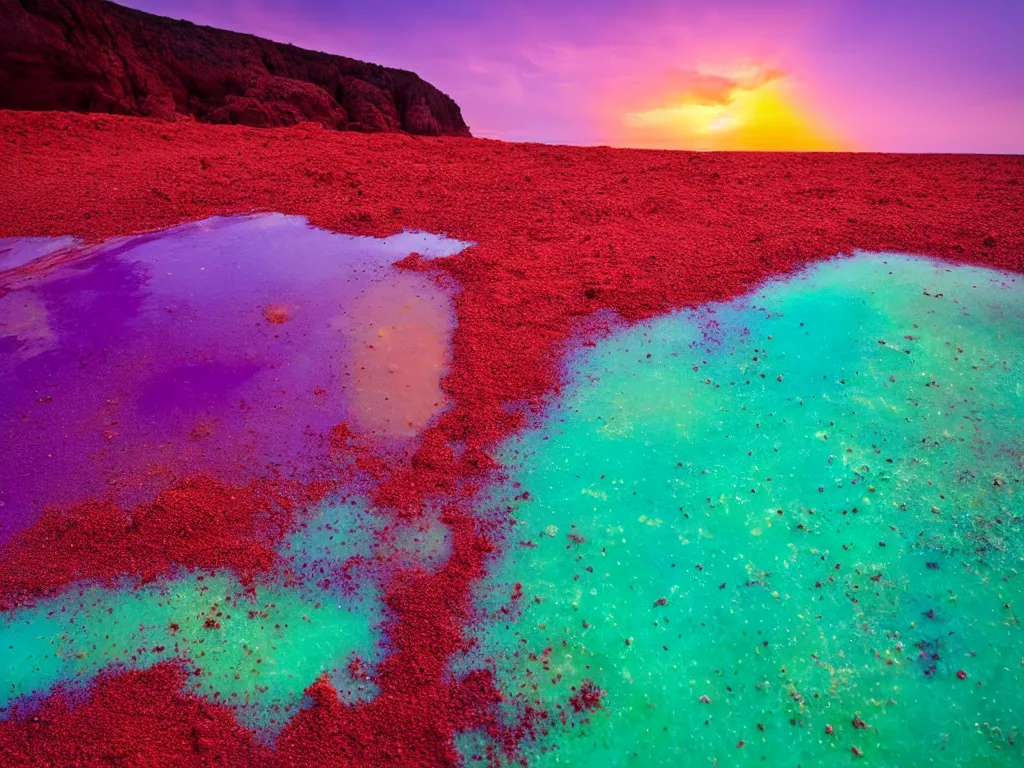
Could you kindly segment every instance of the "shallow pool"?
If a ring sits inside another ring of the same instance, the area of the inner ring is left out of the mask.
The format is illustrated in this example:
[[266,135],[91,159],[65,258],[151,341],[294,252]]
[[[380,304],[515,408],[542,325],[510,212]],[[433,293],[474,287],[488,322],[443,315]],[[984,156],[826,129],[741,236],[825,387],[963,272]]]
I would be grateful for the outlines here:
[[[621,766],[975,765],[1016,766],[1024,763],[1024,635],[1019,620],[1024,604],[1024,284],[1017,277],[905,256],[862,254],[818,265],[793,279],[773,282],[745,298],[618,329],[569,356],[566,388],[542,417],[499,451],[510,478],[489,493],[495,519],[513,518],[478,596],[477,649],[457,661],[453,671],[494,666],[507,699],[506,718],[527,736],[522,747],[530,765]],[[467,761],[486,753],[487,738],[468,732],[461,743]]]
[[65,238],[2,241],[15,263],[0,262],[0,377],[0,430],[13,450],[0,452],[0,542],[36,518],[43,507],[111,496],[125,507],[151,498],[175,479],[202,471],[230,483],[273,472],[306,481],[326,456],[325,436],[339,423],[379,441],[404,441],[416,436],[447,403],[439,383],[450,361],[450,337],[454,323],[450,287],[427,275],[395,269],[392,264],[414,251],[430,258],[459,252],[467,243],[411,231],[383,239],[339,235],[312,227],[303,218],[268,214],[212,219],[87,247]]

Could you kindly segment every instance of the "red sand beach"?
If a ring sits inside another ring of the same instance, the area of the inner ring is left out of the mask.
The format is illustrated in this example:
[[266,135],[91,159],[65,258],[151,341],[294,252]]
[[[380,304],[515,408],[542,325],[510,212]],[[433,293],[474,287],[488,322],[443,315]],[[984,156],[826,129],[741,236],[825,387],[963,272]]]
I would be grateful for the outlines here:
[[[293,718],[270,751],[234,721],[230,709],[180,693],[180,669],[164,664],[145,672],[109,673],[84,695],[57,691],[37,711],[0,723],[0,755],[7,764],[46,763],[89,765],[121,760],[143,765],[446,765],[456,762],[452,734],[469,726],[490,727],[513,754],[520,733],[498,733],[492,709],[498,693],[487,674],[449,683],[446,662],[462,645],[470,589],[492,544],[472,503],[474,490],[494,467],[488,451],[523,422],[521,405],[536,408],[559,386],[559,361],[571,336],[596,332],[586,318],[604,308],[632,321],[742,293],[767,277],[856,249],[906,252],[1024,272],[1024,157],[947,155],[697,153],[515,144],[476,139],[331,132],[312,125],[267,130],[91,115],[0,112],[0,237],[68,234],[94,241],[222,214],[271,210],[305,216],[316,226],[349,234],[389,235],[406,228],[436,232],[477,244],[454,256],[432,260],[410,257],[399,263],[405,268],[446,273],[458,282],[453,362],[443,385],[454,406],[426,432],[415,454],[391,465],[337,431],[339,449],[356,452],[360,467],[373,479],[374,500],[397,517],[415,517],[427,497],[442,501],[453,540],[452,559],[434,575],[396,573],[388,588],[392,653],[375,678],[381,692],[371,703],[345,708],[326,680],[309,688],[314,705]],[[119,569],[142,581],[175,563],[193,567],[230,567],[246,577],[272,566],[263,493],[294,495],[299,502],[319,494],[319,487],[253,489],[225,520],[223,486],[195,477],[169,493],[195,523],[191,536],[177,539],[157,521],[128,533],[117,529],[117,514],[101,499],[67,513],[66,536],[46,535],[61,523],[49,516],[0,549],[0,611],[85,578],[105,579]]]

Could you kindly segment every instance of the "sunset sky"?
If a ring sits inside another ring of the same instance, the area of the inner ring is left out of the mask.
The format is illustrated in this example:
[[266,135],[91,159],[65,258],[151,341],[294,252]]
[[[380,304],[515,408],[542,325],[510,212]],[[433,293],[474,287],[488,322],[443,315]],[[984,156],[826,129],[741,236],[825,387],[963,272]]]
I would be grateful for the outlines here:
[[707,0],[664,2],[609,0],[489,0],[290,0],[126,0],[131,7],[414,71],[456,99],[474,135],[515,141],[692,149],[845,149],[869,151],[1024,153],[1024,0]]

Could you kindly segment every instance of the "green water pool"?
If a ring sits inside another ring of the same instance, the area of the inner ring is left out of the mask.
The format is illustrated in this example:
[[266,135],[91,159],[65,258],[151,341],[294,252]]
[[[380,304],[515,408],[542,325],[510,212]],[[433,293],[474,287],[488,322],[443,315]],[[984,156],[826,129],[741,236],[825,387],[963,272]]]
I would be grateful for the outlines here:
[[28,701],[61,685],[65,690],[84,689],[101,671],[145,668],[163,661],[180,660],[189,672],[188,688],[196,694],[229,705],[244,724],[271,738],[302,705],[304,690],[322,675],[327,675],[343,700],[352,703],[374,697],[376,688],[368,678],[382,654],[380,631],[384,618],[378,585],[367,579],[338,587],[350,557],[367,555],[373,548],[373,532],[382,523],[361,500],[333,500],[322,505],[315,517],[291,535],[281,548],[285,566],[253,585],[242,585],[234,575],[224,572],[185,572],[139,588],[84,585],[5,617],[0,629],[2,687],[0,707]]
[[[741,299],[622,328],[568,357],[565,387],[539,420],[500,449],[508,480],[492,489],[485,503],[514,518],[475,598],[481,615],[471,632],[477,646],[453,665],[454,676],[479,665],[496,669],[507,722],[525,729],[520,755],[531,765],[612,766],[1024,766],[1024,575],[1024,283],[1010,275],[896,254],[860,254],[818,265],[790,280],[774,282]],[[467,732],[458,741],[467,765],[478,764],[494,746],[483,733]]]

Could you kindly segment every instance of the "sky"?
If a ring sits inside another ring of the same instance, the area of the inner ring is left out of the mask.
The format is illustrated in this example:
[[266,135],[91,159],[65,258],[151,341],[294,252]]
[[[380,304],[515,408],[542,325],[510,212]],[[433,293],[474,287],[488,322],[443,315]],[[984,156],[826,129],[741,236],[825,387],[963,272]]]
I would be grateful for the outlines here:
[[819,150],[1024,154],[1024,0],[442,0],[122,0],[130,7],[413,71],[456,99],[474,136],[513,141],[680,149]]

